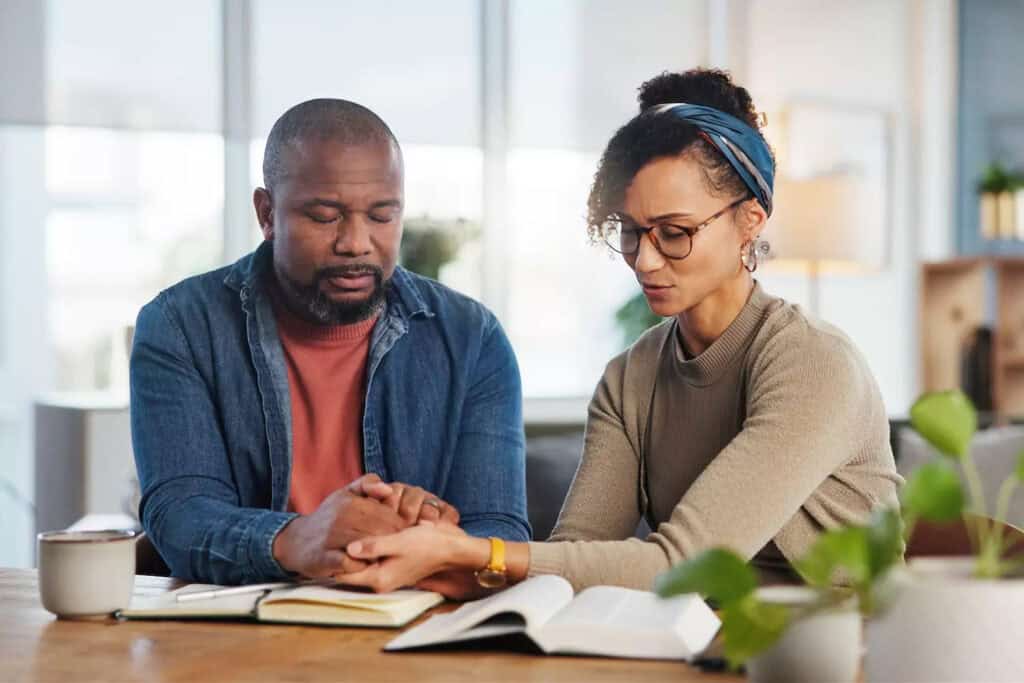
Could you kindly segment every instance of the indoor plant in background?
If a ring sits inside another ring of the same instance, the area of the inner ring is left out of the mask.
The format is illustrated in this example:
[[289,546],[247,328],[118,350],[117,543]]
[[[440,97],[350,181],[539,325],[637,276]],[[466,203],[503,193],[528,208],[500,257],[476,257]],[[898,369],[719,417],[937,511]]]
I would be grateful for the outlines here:
[[[855,681],[860,657],[860,615],[870,618],[868,632],[867,681],[1017,680],[1024,664],[984,646],[985,640],[1009,639],[1022,630],[999,626],[1012,623],[1002,612],[1015,609],[1018,621],[1024,620],[1024,581],[1004,578],[1017,566],[1006,558],[1006,537],[984,517],[986,508],[968,446],[977,426],[974,409],[960,391],[924,395],[911,410],[912,425],[947,458],[925,464],[913,472],[901,494],[901,511],[877,510],[867,524],[824,531],[806,555],[793,564],[809,585],[800,587],[757,589],[755,572],[731,551],[713,548],[660,576],[655,589],[664,596],[697,591],[717,603],[721,611],[725,656],[733,667],[746,663],[751,681]],[[900,561],[903,544],[919,521],[951,522],[964,515],[965,494],[953,462],[960,464],[973,496],[965,518],[977,551],[974,558],[921,558],[904,567]],[[1024,457],[1015,474],[1004,483],[997,500],[997,518],[1024,477]],[[959,614],[980,598],[986,606],[983,615]],[[976,663],[987,655],[984,666]]]
[[403,236],[400,247],[400,261],[406,269],[433,279],[439,279],[440,271],[444,265],[454,259],[461,245],[476,235],[476,226],[464,219],[444,221],[434,219],[425,215],[405,219],[403,223]]
[[1020,197],[1021,177],[1008,171],[997,161],[987,166],[978,185],[980,207],[979,224],[981,234],[986,239],[1018,239],[1024,226],[1018,224],[1018,205]]
[[661,322],[663,318],[652,312],[643,293],[638,292],[620,306],[615,313],[615,319],[622,332],[624,345],[629,346],[649,328]]

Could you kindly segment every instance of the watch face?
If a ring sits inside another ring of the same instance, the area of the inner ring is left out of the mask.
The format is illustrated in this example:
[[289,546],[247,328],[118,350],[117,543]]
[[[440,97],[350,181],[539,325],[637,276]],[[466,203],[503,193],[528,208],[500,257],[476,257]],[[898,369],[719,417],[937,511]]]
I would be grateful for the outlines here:
[[497,572],[486,568],[477,572],[476,577],[480,586],[487,588],[499,588],[504,586],[507,581],[507,575],[502,572]]

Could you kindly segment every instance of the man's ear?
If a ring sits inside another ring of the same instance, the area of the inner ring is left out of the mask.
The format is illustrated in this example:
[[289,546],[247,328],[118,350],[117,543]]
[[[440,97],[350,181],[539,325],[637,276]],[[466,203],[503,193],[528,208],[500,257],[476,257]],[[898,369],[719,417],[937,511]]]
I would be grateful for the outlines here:
[[272,199],[268,190],[260,187],[254,190],[253,198],[253,202],[259,224],[265,240],[273,240],[274,236],[273,209]]

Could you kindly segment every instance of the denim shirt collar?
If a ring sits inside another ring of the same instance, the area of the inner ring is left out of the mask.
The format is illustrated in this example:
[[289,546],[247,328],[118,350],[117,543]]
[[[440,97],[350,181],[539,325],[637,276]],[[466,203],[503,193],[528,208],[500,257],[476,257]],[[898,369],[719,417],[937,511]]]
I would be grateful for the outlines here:
[[[239,259],[229,270],[223,284],[238,293],[244,314],[250,352],[255,368],[267,423],[271,470],[271,509],[284,510],[288,502],[292,457],[292,427],[289,382],[283,349],[279,341],[276,321],[266,289],[267,276],[271,269],[272,245],[265,240],[253,253]],[[390,281],[385,307],[371,335],[367,364],[366,397],[370,397],[375,388],[374,378],[380,364],[398,340],[408,332],[410,319],[415,316],[435,317],[409,272],[397,266]],[[366,408],[363,418],[363,464],[365,473],[376,473],[387,481],[391,478],[377,434],[376,424],[381,416]],[[371,403],[364,398],[364,405]]]

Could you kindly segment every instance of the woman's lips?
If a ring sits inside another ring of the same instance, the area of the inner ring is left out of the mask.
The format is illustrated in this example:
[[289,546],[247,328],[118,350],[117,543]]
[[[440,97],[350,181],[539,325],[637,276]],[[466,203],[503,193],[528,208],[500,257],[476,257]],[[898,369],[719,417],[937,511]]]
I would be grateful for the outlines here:
[[667,297],[670,291],[673,287],[670,285],[664,286],[642,283],[642,288],[645,295],[648,299],[659,299]]

